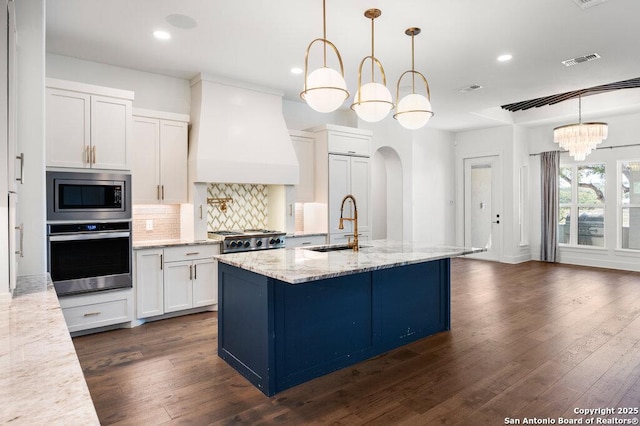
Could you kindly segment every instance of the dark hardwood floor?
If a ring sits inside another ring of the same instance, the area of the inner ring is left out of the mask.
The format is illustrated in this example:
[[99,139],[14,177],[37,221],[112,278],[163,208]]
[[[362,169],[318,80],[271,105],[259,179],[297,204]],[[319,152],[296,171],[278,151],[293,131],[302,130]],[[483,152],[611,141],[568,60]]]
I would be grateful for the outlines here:
[[534,262],[512,265],[455,258],[452,263],[452,329],[282,392],[268,399],[217,356],[217,314],[203,313],[150,323],[133,329],[121,329],[73,339],[101,423],[142,425],[173,424],[244,424],[427,425],[434,424],[503,425],[510,419],[554,418],[585,419],[592,417],[630,419],[637,416],[611,415],[606,416],[574,414],[574,408],[640,407],[640,273]]

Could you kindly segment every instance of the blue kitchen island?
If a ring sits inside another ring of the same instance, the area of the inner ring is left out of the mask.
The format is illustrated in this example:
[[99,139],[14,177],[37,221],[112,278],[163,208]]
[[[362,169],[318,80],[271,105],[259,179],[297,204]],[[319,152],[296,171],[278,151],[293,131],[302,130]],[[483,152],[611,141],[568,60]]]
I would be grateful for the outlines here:
[[322,251],[323,247],[270,250],[219,255],[219,274],[218,355],[268,396],[307,381],[433,334],[450,329],[450,258],[483,250],[454,247],[435,247],[422,244],[378,240],[365,243],[359,251],[346,250]]

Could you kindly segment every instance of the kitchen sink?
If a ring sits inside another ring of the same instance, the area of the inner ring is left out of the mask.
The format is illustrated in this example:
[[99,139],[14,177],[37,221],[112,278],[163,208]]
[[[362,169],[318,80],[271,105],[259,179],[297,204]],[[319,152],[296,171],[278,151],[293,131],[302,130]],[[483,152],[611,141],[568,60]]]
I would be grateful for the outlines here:
[[[332,245],[328,246],[312,247],[308,248],[308,250],[319,252],[329,252],[347,250],[353,250],[353,248],[347,245],[341,244],[343,245]],[[363,248],[370,247],[372,246],[366,245],[359,245],[359,248]]]

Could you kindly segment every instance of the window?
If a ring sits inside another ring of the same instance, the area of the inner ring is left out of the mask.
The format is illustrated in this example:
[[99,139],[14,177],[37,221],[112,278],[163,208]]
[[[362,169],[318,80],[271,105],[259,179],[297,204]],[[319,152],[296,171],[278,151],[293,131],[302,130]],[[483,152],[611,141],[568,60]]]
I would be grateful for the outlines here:
[[620,162],[621,201],[620,208],[621,225],[620,247],[624,249],[640,249],[640,161],[633,161],[629,162]]
[[601,164],[560,166],[559,197],[558,240],[560,244],[568,244],[582,246],[604,247],[605,231],[605,164]]

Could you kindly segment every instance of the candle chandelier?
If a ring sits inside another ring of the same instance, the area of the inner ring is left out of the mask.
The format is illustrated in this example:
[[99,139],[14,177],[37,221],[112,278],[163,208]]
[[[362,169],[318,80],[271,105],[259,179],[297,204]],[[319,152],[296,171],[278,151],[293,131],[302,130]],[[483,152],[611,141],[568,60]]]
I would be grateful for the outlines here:
[[[323,37],[313,40],[308,46],[305,57],[305,72],[304,89],[300,95],[310,107],[319,112],[331,112],[340,107],[349,96],[344,78],[344,72],[342,59],[335,45],[326,39],[326,25],[325,0],[323,0]],[[371,21],[371,54],[361,60],[358,70],[357,90],[351,107],[362,120],[369,122],[377,122],[385,118],[394,107],[391,94],[386,86],[386,75],[382,64],[375,56],[375,31],[374,20],[381,16],[381,11],[377,9],[369,9],[364,12],[364,16]],[[414,36],[420,34],[420,29],[413,27],[406,30],[405,34],[410,35],[412,39],[412,67],[410,71],[405,71],[398,81],[396,93],[398,104],[394,116],[402,126],[408,129],[417,129],[424,126],[434,114],[431,107],[429,84],[423,74],[415,71],[414,44]],[[323,44],[323,66],[308,74],[308,64],[311,47],[317,42]],[[327,47],[332,48],[338,59],[340,67],[340,72],[327,67]],[[410,74],[412,78],[411,83],[411,93],[400,99],[400,85],[404,76]],[[368,59],[370,63],[370,81],[362,85],[363,67]],[[426,91],[426,97],[416,92],[416,76],[424,83]],[[381,82],[376,81],[376,68],[378,69]]]
[[599,144],[608,137],[608,124],[603,122],[589,122],[583,123],[581,116],[581,95],[578,96],[579,104],[579,122],[572,124],[560,126],[554,129],[554,142],[559,144],[560,147],[569,151],[569,155],[573,157],[576,161],[583,161],[591,152]]

